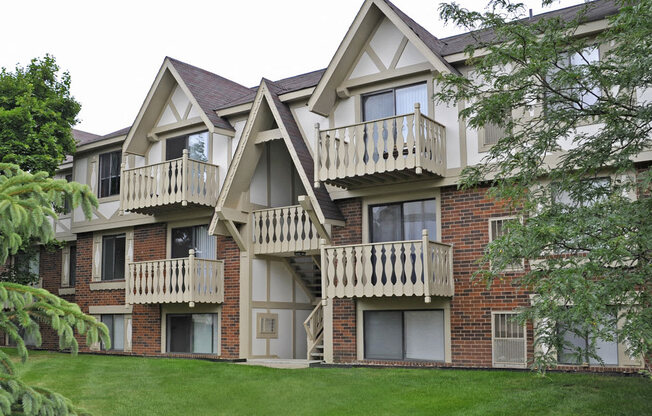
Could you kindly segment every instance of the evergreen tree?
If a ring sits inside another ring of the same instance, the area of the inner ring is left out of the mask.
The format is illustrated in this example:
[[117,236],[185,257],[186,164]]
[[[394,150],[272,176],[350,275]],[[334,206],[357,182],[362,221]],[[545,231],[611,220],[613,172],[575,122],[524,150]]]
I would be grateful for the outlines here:
[[[52,221],[58,219],[53,206],[60,206],[64,198],[70,198],[73,207],[81,206],[86,217],[90,218],[92,208],[97,206],[97,200],[88,187],[77,183],[51,179],[46,172],[30,173],[22,171],[17,165],[0,163],[0,262],[4,262],[10,254],[16,254],[25,239],[46,243],[52,241],[54,237]],[[9,340],[16,345],[18,354],[24,363],[28,356],[24,336],[36,340],[37,345],[41,344],[40,326],[48,325],[58,333],[60,349],[69,349],[75,355],[78,350],[78,342],[74,334],[84,335],[88,345],[101,341],[110,345],[107,328],[92,317],[84,314],[77,305],[66,301],[42,289],[10,282],[0,282],[0,301],[3,306],[0,316],[0,331],[8,336]],[[33,415],[73,415],[82,414],[68,399],[50,390],[26,384],[17,376],[15,367],[9,355],[0,350],[0,415],[18,414]]]

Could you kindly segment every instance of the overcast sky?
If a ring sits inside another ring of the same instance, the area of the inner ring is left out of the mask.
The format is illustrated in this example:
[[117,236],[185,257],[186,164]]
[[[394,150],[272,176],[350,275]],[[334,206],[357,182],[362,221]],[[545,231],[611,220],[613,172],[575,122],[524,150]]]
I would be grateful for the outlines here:
[[[230,0],[124,1],[22,0],[3,2],[0,28],[0,67],[14,68],[17,63],[24,65],[32,58],[49,53],[55,56],[60,67],[71,74],[73,95],[83,105],[76,128],[98,134],[105,134],[130,125],[135,118],[165,56],[170,56],[218,74],[249,87],[258,85],[262,76],[274,80],[326,67],[362,4],[362,0]],[[444,25],[438,18],[437,8],[440,0],[392,0],[397,6],[436,36],[441,38],[462,32],[459,28]],[[477,0],[456,0],[468,8],[481,9],[486,2]],[[583,2],[582,0],[562,0],[555,3],[555,9]],[[540,0],[523,0],[537,13],[541,11]]]

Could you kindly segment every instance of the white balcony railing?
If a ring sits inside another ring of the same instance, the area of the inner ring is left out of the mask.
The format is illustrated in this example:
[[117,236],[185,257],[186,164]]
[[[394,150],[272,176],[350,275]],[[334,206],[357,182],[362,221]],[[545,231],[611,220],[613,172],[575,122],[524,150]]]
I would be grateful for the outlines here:
[[187,150],[184,150],[183,157],[146,166],[122,170],[121,183],[121,210],[126,211],[148,211],[154,208],[174,204],[185,206],[189,204],[195,204],[214,207],[219,193],[219,167],[208,163],[189,159]]
[[338,246],[323,246],[321,250],[322,274],[322,296],[326,298],[404,296],[425,296],[426,302],[430,302],[432,296],[442,296],[449,297],[454,295],[454,283],[452,269],[452,246],[429,240],[426,229],[424,230],[422,240],[417,240]]
[[224,299],[224,270],[223,261],[195,258],[194,250],[190,250],[189,257],[185,258],[169,259],[129,263],[129,270],[126,283],[126,304],[187,303],[222,303]]
[[255,254],[285,254],[297,252],[305,252],[319,249],[319,235],[308,214],[300,205],[296,205],[253,211],[253,246]]
[[415,104],[415,112],[326,130],[316,130],[318,141],[315,162],[315,182],[317,186],[321,181],[344,187],[365,183],[365,176],[384,174],[390,177],[393,172],[421,175],[423,171],[444,177],[446,169],[446,146],[445,127],[426,116],[420,113],[419,104]]

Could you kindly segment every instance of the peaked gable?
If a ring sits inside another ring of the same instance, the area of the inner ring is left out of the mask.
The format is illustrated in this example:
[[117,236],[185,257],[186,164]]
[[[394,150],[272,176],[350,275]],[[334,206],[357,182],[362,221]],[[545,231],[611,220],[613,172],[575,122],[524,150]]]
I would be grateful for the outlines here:
[[337,88],[346,80],[380,73],[388,68],[396,70],[421,63],[427,63],[436,70],[443,73],[451,72],[458,73],[456,69],[441,57],[441,52],[444,44],[387,0],[366,0],[357,15],[322,77],[308,103],[310,111],[327,116],[335,103],[337,96]]
[[123,148],[125,152],[143,155],[147,151],[148,144],[146,140],[133,140],[134,137],[147,137],[154,128],[163,128],[167,125],[182,122],[199,118],[211,132],[219,128],[223,133],[233,135],[234,130],[228,121],[217,116],[213,109],[243,94],[248,88],[212,73],[171,58],[166,57],[150,89],[128,134]]
[[[254,103],[228,172],[216,206],[216,211],[225,208],[235,208],[240,200],[240,195],[250,183],[256,168],[256,163],[252,163],[254,158],[257,159],[262,151],[255,143],[257,135],[273,126],[278,129],[308,196],[312,202],[320,221],[330,220],[343,221],[344,218],[324,187],[313,189],[311,178],[313,177],[314,162],[297,124],[288,106],[279,100],[278,93],[283,90],[270,81],[263,79],[254,99]],[[211,232],[215,229],[216,223],[215,216],[211,226]]]

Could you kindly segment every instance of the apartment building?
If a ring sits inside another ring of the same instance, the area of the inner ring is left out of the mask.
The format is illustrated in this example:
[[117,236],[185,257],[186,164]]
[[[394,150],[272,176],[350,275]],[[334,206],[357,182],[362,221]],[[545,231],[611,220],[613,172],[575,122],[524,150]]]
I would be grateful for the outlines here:
[[[433,102],[434,73],[469,73],[463,48],[475,40],[468,33],[439,40],[387,0],[366,0],[326,69],[275,81],[264,79],[253,89],[171,58],[166,57],[132,126],[103,137],[77,131],[78,153],[62,165],[58,176],[89,185],[101,202],[89,221],[78,208],[60,217],[55,236],[66,243],[62,251],[40,251],[40,269],[43,287],[73,302],[105,323],[111,332],[111,351],[98,344],[86,349],[115,354],[206,356],[225,359],[246,358],[310,359],[332,363],[475,367],[525,367],[533,352],[533,325],[521,327],[510,320],[516,308],[530,304],[531,295],[512,281],[529,266],[526,261],[489,289],[469,281],[487,242],[501,234],[502,224],[516,215],[486,195],[487,189],[457,190],[461,169],[479,162],[501,134],[496,128],[471,129],[457,116],[463,103],[447,106]],[[604,342],[599,351],[610,370],[634,371],[642,366],[642,359],[628,356],[624,345]],[[606,27],[605,17],[616,12],[612,2],[598,1],[587,15],[584,35],[593,35]],[[579,7],[571,7],[548,14],[574,17]],[[58,348],[56,336],[45,336],[45,348]],[[576,366],[560,353],[560,365]]]

